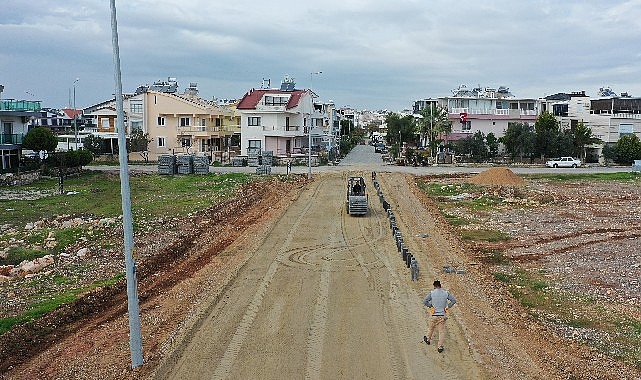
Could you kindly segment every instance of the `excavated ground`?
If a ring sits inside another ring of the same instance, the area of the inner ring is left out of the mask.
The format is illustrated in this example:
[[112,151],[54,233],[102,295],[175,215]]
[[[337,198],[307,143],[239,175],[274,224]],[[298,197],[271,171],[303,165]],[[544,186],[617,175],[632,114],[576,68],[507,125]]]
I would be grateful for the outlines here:
[[[547,322],[532,317],[532,312],[514,300],[505,285],[495,279],[495,272],[513,273],[517,268],[544,273],[550,286],[578,297],[589,296],[600,310],[627,316],[639,322],[639,279],[641,275],[638,247],[641,222],[641,190],[637,183],[605,182],[556,182],[523,179],[506,170],[489,170],[475,177],[469,175],[414,177],[399,174],[379,173],[386,192],[398,213],[404,213],[407,227],[429,220],[434,224],[434,239],[439,241],[439,253],[421,252],[418,261],[431,263],[422,269],[425,277],[418,290],[426,291],[427,278],[448,276],[461,303],[461,311],[456,316],[468,335],[470,350],[484,368],[488,378],[508,378],[510,373],[519,373],[523,378],[578,379],[640,379],[641,370],[599,350],[597,339],[608,339],[585,329],[569,327],[555,322],[552,315]],[[125,283],[93,290],[81,299],[34,322],[23,325],[3,335],[0,350],[0,378],[82,378],[109,379],[149,377],[186,321],[197,312],[203,289],[224,288],[236,275],[262,237],[269,233],[271,226],[308,185],[302,177],[298,182],[257,183],[246,187],[232,200],[190,218],[167,221],[170,233],[150,234],[137,241],[139,287],[146,366],[141,369],[130,370]],[[482,185],[477,192],[453,199],[441,199],[444,209],[414,186],[418,180],[452,186],[468,181]],[[494,230],[509,235],[511,239],[492,242],[459,239],[459,234],[471,230]],[[502,201],[488,209],[471,209],[460,203],[484,196],[498,197]],[[122,267],[121,258],[114,254],[97,255],[105,266]],[[455,227],[447,223],[441,212],[475,222]],[[509,263],[487,264],[486,255],[497,250]],[[442,274],[441,264],[465,270],[459,273]],[[343,203],[343,194],[339,191],[334,201]]]

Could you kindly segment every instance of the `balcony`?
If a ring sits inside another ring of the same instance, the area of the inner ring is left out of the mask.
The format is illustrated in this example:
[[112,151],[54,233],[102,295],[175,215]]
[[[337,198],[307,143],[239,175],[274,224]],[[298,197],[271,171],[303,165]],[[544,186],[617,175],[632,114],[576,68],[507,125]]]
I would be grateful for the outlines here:
[[511,109],[486,109],[464,108],[454,108],[450,111],[450,115],[458,115],[462,113],[466,113],[469,115],[479,115],[500,116],[505,117],[528,116],[537,116],[537,110]]
[[22,143],[24,136],[23,134],[0,134],[0,144],[22,144]]
[[32,112],[41,110],[41,101],[30,101],[22,100],[18,101],[11,99],[5,100],[0,100],[0,111],[28,111]]
[[262,128],[263,132],[267,132],[264,134],[271,136],[276,136],[289,137],[302,136],[304,135],[303,128],[300,126],[288,125],[290,126],[267,126],[263,125]]
[[196,137],[209,137],[213,135],[224,136],[233,133],[232,127],[226,126],[217,126],[213,127],[209,126],[177,126],[177,130],[179,135],[190,135]]

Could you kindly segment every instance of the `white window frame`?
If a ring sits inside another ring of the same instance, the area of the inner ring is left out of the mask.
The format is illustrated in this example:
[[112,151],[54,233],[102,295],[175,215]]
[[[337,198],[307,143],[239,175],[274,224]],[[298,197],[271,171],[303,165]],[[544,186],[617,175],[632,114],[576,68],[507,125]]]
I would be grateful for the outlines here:
[[164,116],[158,116],[157,120],[157,124],[159,127],[163,127],[166,126],[166,121]]
[[166,141],[166,137],[162,136],[158,136],[157,139],[157,147],[159,148],[163,148],[167,147]]
[[143,105],[142,101],[131,101],[130,104],[130,109],[131,113],[142,114],[143,112]]
[[251,148],[258,148],[259,150],[261,149],[262,141],[260,140],[248,140],[248,147]]
[[189,127],[191,124],[191,117],[185,116],[181,116],[179,120],[179,126],[182,127]]
[[259,116],[249,116],[247,120],[248,120],[248,126],[260,126],[261,124],[261,117]]

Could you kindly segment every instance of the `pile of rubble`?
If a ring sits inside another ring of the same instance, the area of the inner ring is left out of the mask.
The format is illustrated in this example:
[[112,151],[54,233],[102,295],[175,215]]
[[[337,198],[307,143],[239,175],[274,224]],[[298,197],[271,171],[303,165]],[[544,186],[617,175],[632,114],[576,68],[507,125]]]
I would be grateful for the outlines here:
[[525,180],[506,167],[495,167],[484,171],[470,178],[469,182],[475,184],[491,186],[525,186]]
[[0,283],[14,279],[23,278],[30,278],[50,265],[54,264],[54,259],[52,255],[46,255],[46,256],[32,260],[26,260],[15,266],[11,265],[0,266]]

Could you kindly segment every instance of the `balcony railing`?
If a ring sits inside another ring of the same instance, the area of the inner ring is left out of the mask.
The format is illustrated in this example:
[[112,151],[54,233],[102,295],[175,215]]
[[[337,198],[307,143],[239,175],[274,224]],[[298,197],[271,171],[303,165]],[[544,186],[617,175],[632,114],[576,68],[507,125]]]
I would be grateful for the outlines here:
[[23,134],[0,134],[0,144],[22,144],[22,143],[24,136]]
[[280,126],[269,126],[263,125],[262,130],[266,132],[273,132],[274,134],[286,136],[284,135],[300,135],[303,130],[301,126],[296,125]]
[[29,101],[23,100],[17,101],[12,99],[0,100],[0,111],[41,111],[41,101]]
[[199,134],[206,133],[229,132],[233,132],[233,127],[227,126],[177,126],[179,133],[192,133]]
[[537,116],[537,110],[527,110],[497,109],[485,109],[463,108],[453,108],[450,112],[450,114],[457,114],[466,113],[469,115],[488,115],[505,116],[509,116],[513,112],[519,112],[519,116]]

